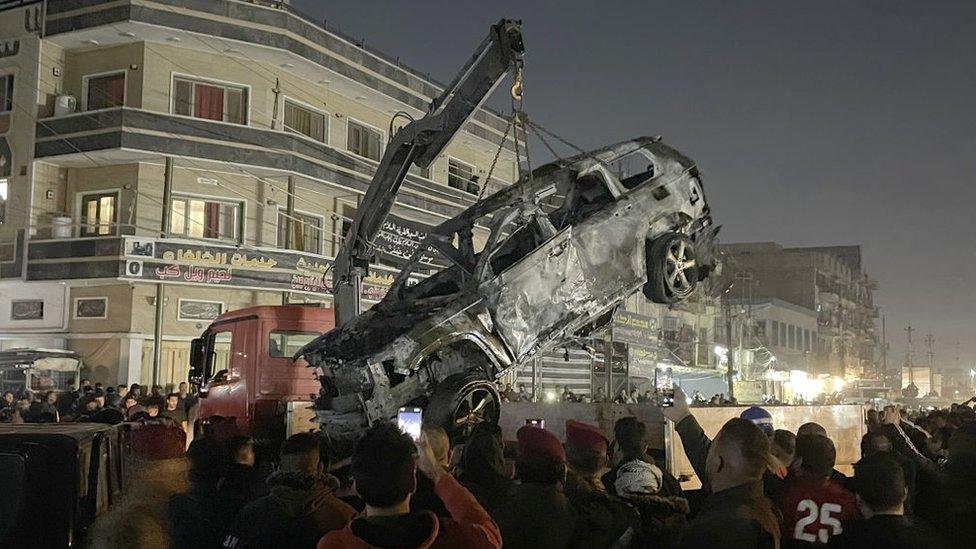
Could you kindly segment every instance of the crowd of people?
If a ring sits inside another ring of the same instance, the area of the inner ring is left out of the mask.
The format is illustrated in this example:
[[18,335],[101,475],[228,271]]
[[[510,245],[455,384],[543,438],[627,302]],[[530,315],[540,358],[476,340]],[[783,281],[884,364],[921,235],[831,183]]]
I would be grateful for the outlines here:
[[968,404],[910,417],[895,407],[869,413],[859,459],[850,478],[836,470],[837,448],[822,425],[807,422],[794,432],[777,428],[767,410],[753,406],[726,423],[712,440],[705,435],[679,388],[674,407],[664,408],[703,487],[688,492],[648,448],[649,427],[635,416],[617,419],[610,437],[593,424],[566,420],[564,441],[545,428],[526,424],[506,444],[499,426],[479,424],[460,446],[453,447],[443,429],[427,426],[416,442],[391,423],[376,423],[364,434],[347,463],[334,464],[325,440],[311,433],[294,435],[281,446],[279,468],[268,476],[258,473],[251,440],[233,434],[195,439],[188,451],[191,484],[187,492],[172,496],[168,508],[176,547],[246,548],[435,547],[595,548],[600,547],[763,548],[812,546],[934,548],[972,546],[976,525],[976,415]]
[[177,425],[187,432],[189,414],[196,401],[196,396],[192,395],[186,382],[179,383],[175,390],[168,393],[159,384],[151,387],[138,384],[107,386],[100,382],[92,383],[87,379],[82,379],[77,389],[73,386],[62,392],[51,391],[42,393],[24,389],[15,394],[9,390],[3,393],[0,403],[0,423],[37,423],[90,422],[117,424],[126,421],[157,422]]

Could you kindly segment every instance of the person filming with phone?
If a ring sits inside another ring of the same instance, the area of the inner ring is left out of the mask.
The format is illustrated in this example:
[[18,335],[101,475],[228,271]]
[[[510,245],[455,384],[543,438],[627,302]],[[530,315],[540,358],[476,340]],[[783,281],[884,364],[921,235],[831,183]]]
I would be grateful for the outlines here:
[[[459,547],[469,549],[502,547],[502,540],[499,528],[470,492],[460,485],[438,461],[425,436],[421,434],[416,443],[393,423],[378,423],[368,430],[357,444],[352,457],[352,475],[358,492],[366,504],[365,511],[343,529],[330,532],[319,541],[317,549],[388,547],[438,548]],[[411,511],[411,497],[415,491],[417,469],[433,482],[435,491],[445,506],[451,517],[439,517],[428,511]]]

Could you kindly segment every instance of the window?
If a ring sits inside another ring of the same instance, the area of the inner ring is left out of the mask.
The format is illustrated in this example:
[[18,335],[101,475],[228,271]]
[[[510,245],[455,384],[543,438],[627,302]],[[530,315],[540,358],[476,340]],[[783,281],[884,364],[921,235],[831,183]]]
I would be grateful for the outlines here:
[[231,352],[233,336],[233,331],[214,332],[210,337],[210,352],[207,358],[206,370],[207,374],[216,378],[218,373],[225,372],[229,367],[229,360]]
[[0,135],[5,133],[9,130],[10,122],[10,113],[13,108],[13,93],[14,75],[0,75]]
[[269,356],[274,357],[292,357],[304,346],[312,341],[322,334],[315,332],[281,331],[271,331],[269,338]]
[[7,179],[0,179],[0,224],[4,224],[5,220],[6,206],[8,198],[9,187],[9,183]]
[[788,329],[788,347],[794,349],[796,348],[795,326],[789,324]]
[[247,91],[244,87],[223,85],[180,78],[174,78],[174,113],[198,118],[221,121],[237,124],[246,124],[247,100]]
[[284,106],[284,126],[286,130],[305,135],[318,141],[325,142],[328,128],[328,121],[325,114],[299,105],[291,101],[286,99]]
[[322,233],[322,218],[295,212],[290,218],[285,211],[279,210],[278,217],[278,248],[286,248],[288,225],[291,220],[292,244],[289,249],[303,251],[317,254],[321,253]]
[[95,110],[116,107],[124,105],[125,87],[125,72],[120,72],[107,75],[84,77],[84,110]]
[[779,342],[780,346],[785,347],[787,346],[787,326],[784,322],[780,322],[779,327]]
[[653,178],[656,173],[653,161],[648,153],[642,149],[639,149],[619,157],[610,162],[609,166],[611,170],[621,182],[625,188],[632,189]]
[[770,345],[775,346],[780,346],[779,337],[779,322],[774,320],[770,321],[771,325],[770,331],[771,335]]
[[118,209],[118,193],[107,193],[87,194],[82,196],[81,205],[81,236],[106,236],[118,234],[116,228]]
[[360,156],[374,160],[379,161],[382,136],[380,132],[376,130],[350,120],[348,122],[347,146],[348,150]]
[[477,176],[474,175],[475,168],[468,164],[459,161],[455,159],[449,159],[448,168],[448,186],[468,193],[477,195],[480,191],[480,187],[477,181]]
[[185,197],[174,197],[172,201],[172,212],[170,226],[170,232],[177,235],[195,238],[204,238],[237,241],[241,241],[241,220],[242,204],[238,202],[227,202],[210,199]]
[[804,351],[812,351],[811,336],[811,331],[804,329]]

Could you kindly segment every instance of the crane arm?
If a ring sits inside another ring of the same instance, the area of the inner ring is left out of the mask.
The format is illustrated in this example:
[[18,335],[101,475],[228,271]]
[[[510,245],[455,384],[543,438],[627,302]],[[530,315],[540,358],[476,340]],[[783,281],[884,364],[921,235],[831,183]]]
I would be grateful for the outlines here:
[[341,326],[359,314],[361,281],[373,257],[373,240],[382,228],[411,165],[415,165],[423,169],[431,164],[485,100],[501,79],[512,69],[520,70],[524,51],[520,21],[504,19],[492,26],[488,36],[446,89],[432,101],[427,115],[404,126],[395,133],[390,141],[337,255],[333,269],[333,286],[336,325]]

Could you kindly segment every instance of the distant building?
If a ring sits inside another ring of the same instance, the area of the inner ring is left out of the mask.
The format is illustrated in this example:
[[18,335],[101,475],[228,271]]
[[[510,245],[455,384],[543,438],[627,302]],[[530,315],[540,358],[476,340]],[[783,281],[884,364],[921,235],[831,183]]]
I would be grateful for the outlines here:
[[879,312],[872,301],[876,283],[868,277],[863,267],[860,246],[807,247],[787,248],[772,242],[726,244],[719,246],[724,258],[724,276],[737,283],[729,295],[732,301],[760,303],[771,299],[769,313],[786,308],[806,319],[816,318],[815,326],[794,316],[777,318],[752,316],[764,330],[767,345],[795,358],[798,353],[811,353],[813,360],[805,359],[809,373],[862,378],[877,378],[880,374],[875,358],[875,350],[878,345],[875,323]]

